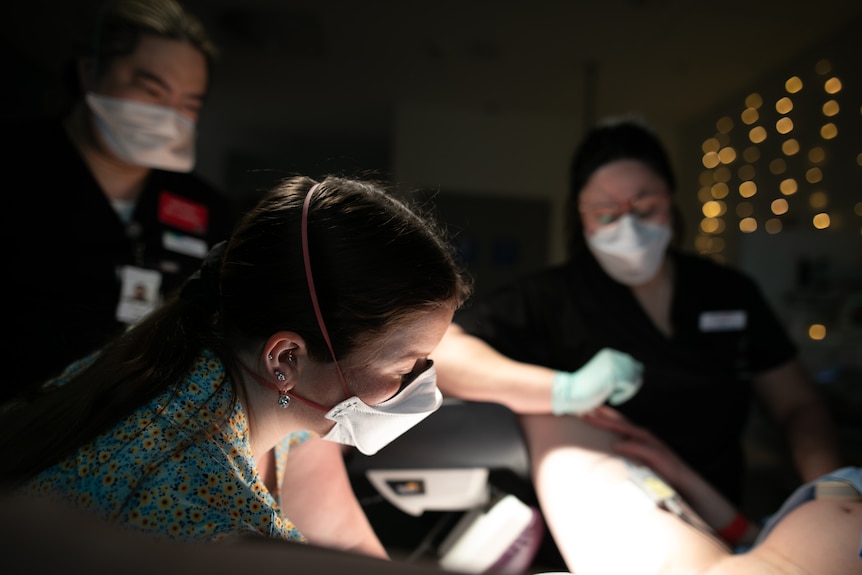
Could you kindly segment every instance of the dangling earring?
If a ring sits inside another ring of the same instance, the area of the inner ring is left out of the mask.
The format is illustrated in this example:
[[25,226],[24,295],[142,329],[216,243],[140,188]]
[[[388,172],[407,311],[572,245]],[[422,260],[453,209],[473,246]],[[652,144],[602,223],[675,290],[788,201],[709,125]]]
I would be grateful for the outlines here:
[[[282,408],[288,408],[291,398],[287,395],[286,390],[279,390],[278,405]],[[286,380],[285,376],[280,370],[275,370],[275,375],[277,380],[282,382]]]

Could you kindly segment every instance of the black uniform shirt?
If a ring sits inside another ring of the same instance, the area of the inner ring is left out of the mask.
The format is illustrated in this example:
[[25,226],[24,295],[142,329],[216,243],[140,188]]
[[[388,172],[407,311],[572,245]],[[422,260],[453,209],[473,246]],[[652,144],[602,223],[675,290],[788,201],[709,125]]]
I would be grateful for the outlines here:
[[122,222],[59,123],[37,123],[6,128],[12,145],[5,155],[7,187],[4,195],[0,229],[7,265],[7,323],[11,336],[4,348],[5,365],[12,365],[1,388],[4,400],[26,385],[42,381],[76,359],[102,345],[110,337],[127,326],[116,319],[121,284],[119,271],[124,265],[156,270],[161,274],[161,292],[164,297],[199,267],[208,247],[227,237],[234,220],[229,202],[200,177],[190,174],[153,170],[138,201],[130,223]]
[[576,371],[604,346],[629,353],[645,365],[643,386],[633,398],[616,408],[632,420],[650,429],[725,494],[738,503],[741,495],[743,457],[741,441],[752,399],[750,376],[780,365],[797,355],[795,347],[754,282],[739,272],[698,257],[672,252],[675,263],[675,282],[671,313],[673,336],[667,337],[652,323],[628,287],[611,279],[588,252],[563,265],[532,274],[467,307],[456,315],[456,323],[511,358],[564,371]]

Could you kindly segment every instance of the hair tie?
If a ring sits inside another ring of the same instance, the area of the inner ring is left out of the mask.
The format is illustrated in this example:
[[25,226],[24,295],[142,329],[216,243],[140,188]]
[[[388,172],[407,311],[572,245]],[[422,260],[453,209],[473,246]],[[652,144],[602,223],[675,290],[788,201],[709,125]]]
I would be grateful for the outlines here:
[[180,298],[186,301],[194,303],[206,310],[214,312],[218,310],[220,291],[220,272],[227,246],[227,241],[221,241],[212,247],[203,261],[201,267],[190,276],[184,283],[180,292]]

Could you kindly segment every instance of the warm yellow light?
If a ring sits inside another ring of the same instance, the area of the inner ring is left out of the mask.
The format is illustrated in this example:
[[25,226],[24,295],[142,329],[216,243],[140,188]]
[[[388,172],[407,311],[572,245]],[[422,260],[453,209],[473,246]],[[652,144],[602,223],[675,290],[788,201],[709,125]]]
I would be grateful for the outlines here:
[[744,160],[748,162],[753,163],[760,159],[760,149],[756,146],[749,146],[744,150],[743,155]]
[[752,215],[754,210],[753,204],[750,202],[740,202],[736,207],[736,213],[738,217],[743,218],[748,217]]
[[721,134],[727,134],[732,130],[734,123],[730,116],[724,116],[717,121],[716,126],[717,131]]
[[726,211],[726,203],[719,201],[713,200],[705,203],[702,208],[702,212],[705,217],[718,217],[723,215]]
[[762,105],[762,98],[758,93],[753,93],[746,97],[745,101],[745,105],[750,108],[759,109]]
[[814,163],[818,163],[822,162],[825,158],[825,152],[822,147],[816,146],[811,149],[808,154],[808,158],[810,162]]
[[718,153],[714,152],[708,152],[703,155],[702,162],[705,168],[713,168],[717,166],[720,162],[719,158]]
[[741,220],[739,224],[739,229],[744,233],[751,233],[757,230],[757,223],[755,219],[751,217],[749,217]]
[[862,216],[862,202],[859,202],[854,205],[854,213],[858,216]]
[[770,234],[779,234],[782,230],[782,224],[779,218],[771,218],[766,221],[764,225],[764,229]]
[[775,199],[771,204],[771,211],[776,215],[782,215],[788,212],[789,206],[787,200],[783,198]]
[[749,132],[749,138],[751,142],[756,144],[761,143],[766,139],[767,133],[765,129],[761,126],[753,127]]
[[749,198],[754,196],[757,192],[757,185],[752,181],[747,181],[740,184],[738,190],[741,197],[745,198]]
[[776,130],[782,134],[786,134],[792,131],[794,127],[793,122],[790,118],[786,117],[781,117],[776,123]]
[[822,209],[826,207],[828,203],[828,197],[827,193],[821,190],[819,190],[812,193],[809,197],[809,204],[812,208],[817,209]]
[[858,154],[856,159],[858,165],[862,166],[862,153]]
[[813,184],[822,181],[823,176],[821,169],[817,167],[812,167],[806,171],[806,179],[808,182]]
[[748,107],[741,113],[741,119],[745,125],[751,125],[759,119],[759,115],[758,111],[754,108]]
[[833,100],[830,100],[823,104],[822,110],[824,115],[829,117],[837,115],[840,111],[840,107],[837,101]]
[[812,222],[815,228],[820,229],[825,229],[829,227],[831,223],[830,216],[826,213],[819,213],[813,217]]
[[835,94],[841,91],[842,87],[841,81],[836,77],[832,77],[825,82],[824,87],[825,91],[830,94]]
[[832,139],[837,136],[838,131],[837,126],[833,123],[827,123],[822,126],[820,132],[822,138],[827,140]]
[[700,228],[704,233],[713,234],[718,232],[719,226],[719,220],[716,218],[705,218],[701,220]]
[[820,75],[824,75],[830,73],[832,69],[831,63],[828,59],[819,60],[815,66],[815,72]]
[[718,154],[720,160],[722,164],[729,164],[733,162],[736,158],[737,154],[735,149],[729,146],[721,149]]
[[698,189],[697,197],[700,203],[704,203],[713,199],[711,193],[711,186],[703,186]]
[[794,93],[798,92],[802,89],[803,85],[801,80],[798,76],[794,76],[785,81],[785,88],[788,93]]
[[726,197],[729,193],[729,189],[726,183],[719,182],[715,184],[711,187],[711,194],[712,198],[717,199],[722,199]]
[[786,114],[790,112],[793,108],[793,104],[792,100],[788,97],[783,97],[777,101],[775,107],[777,112],[781,114]]
[[703,142],[702,146],[702,150],[704,153],[713,152],[717,152],[720,148],[720,144],[717,138],[709,138]]
[[786,196],[795,194],[798,190],[798,185],[795,179],[791,178],[783,179],[779,185],[780,192]]
[[782,151],[785,155],[790,156],[794,155],[799,152],[800,147],[799,144],[795,139],[792,138],[782,143]]
[[821,324],[813,324],[809,326],[808,335],[810,339],[818,341],[823,340],[826,336],[826,327]]
[[786,169],[786,162],[781,158],[776,158],[770,162],[769,167],[771,173],[777,175],[783,173]]

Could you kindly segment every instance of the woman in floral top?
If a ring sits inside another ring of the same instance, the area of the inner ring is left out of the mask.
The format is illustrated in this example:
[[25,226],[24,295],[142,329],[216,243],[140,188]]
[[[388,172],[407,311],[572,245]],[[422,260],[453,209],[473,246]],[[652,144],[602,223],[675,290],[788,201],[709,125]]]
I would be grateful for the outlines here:
[[37,395],[23,396],[5,407],[0,423],[0,445],[6,457],[2,481],[29,495],[55,497],[128,528],[161,537],[190,540],[216,540],[249,533],[355,551],[378,557],[387,557],[353,493],[344,466],[342,443],[371,454],[435,410],[441,401],[430,356],[457,309],[469,295],[469,285],[439,230],[375,184],[332,177],[319,182],[298,176],[276,186],[246,214],[228,241],[213,248],[202,267],[173,298],[109,345],[69,366],[61,376],[46,383]]

